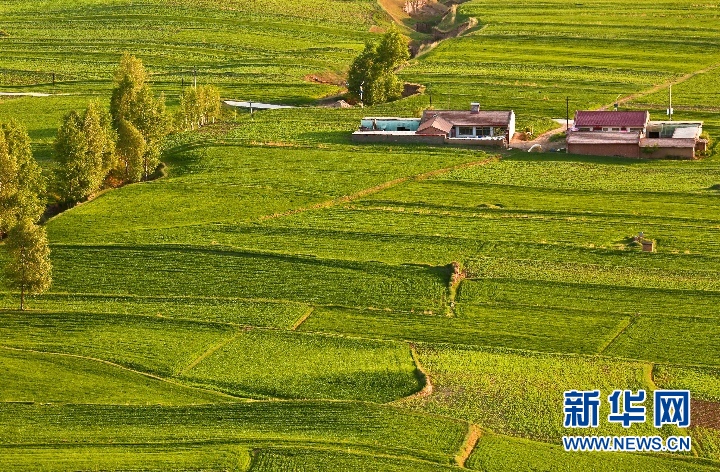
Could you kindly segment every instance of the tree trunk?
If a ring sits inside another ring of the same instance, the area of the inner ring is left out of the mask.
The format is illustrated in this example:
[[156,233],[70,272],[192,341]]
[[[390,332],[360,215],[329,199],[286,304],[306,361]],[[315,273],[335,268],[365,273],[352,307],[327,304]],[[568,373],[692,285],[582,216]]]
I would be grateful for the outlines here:
[[24,311],[25,307],[24,306],[24,294],[25,280],[26,282],[25,275],[25,269],[26,269],[24,253],[23,256],[23,262],[22,267],[21,282],[20,287],[21,291],[20,298],[20,311]]

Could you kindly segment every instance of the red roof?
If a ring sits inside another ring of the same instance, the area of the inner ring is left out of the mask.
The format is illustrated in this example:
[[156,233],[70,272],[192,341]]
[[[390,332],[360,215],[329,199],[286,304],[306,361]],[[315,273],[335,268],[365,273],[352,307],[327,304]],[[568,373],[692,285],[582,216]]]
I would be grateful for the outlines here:
[[594,127],[644,128],[649,120],[649,111],[576,111],[574,124],[575,128]]
[[468,111],[432,110],[427,110],[423,112],[422,123],[430,119],[435,116],[441,117],[452,126],[483,126],[504,127],[509,126],[513,112],[511,111],[480,111],[476,113]]
[[434,116],[426,121],[422,122],[417,131],[417,134],[445,134],[449,133],[453,126],[453,125],[441,117],[439,116]]

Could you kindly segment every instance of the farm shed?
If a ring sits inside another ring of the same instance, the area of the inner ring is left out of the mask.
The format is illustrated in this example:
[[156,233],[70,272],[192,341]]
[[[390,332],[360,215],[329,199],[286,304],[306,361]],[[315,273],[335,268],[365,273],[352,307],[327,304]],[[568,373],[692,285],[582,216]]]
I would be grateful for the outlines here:
[[[353,140],[357,142],[449,143],[471,145],[502,146],[507,147],[508,142],[515,132],[515,115],[513,111],[481,111],[478,103],[472,103],[470,110],[425,110],[421,119],[403,118],[362,118],[360,127],[352,136]],[[410,126],[411,121],[414,126]]]
[[634,132],[644,134],[650,117],[649,112],[645,111],[576,111],[574,123],[574,129],[581,132]]
[[567,152],[573,154],[607,156],[616,156],[634,158],[640,158],[640,146],[639,148],[640,137],[638,133],[622,132],[607,132],[603,133],[591,132],[571,132],[567,138]]
[[642,157],[658,159],[659,158],[670,158],[695,159],[695,149],[696,140],[693,138],[644,138],[640,140],[640,146],[642,153]]

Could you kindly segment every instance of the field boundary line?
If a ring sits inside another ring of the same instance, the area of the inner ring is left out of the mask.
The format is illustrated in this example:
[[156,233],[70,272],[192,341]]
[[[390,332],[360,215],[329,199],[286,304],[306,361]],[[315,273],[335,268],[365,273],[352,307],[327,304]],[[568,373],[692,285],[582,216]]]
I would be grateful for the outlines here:
[[[620,106],[626,103],[652,94],[658,92],[671,86],[679,84],[691,79],[698,75],[709,72],[720,67],[720,63],[715,63],[704,68],[684,75],[674,80],[670,80],[661,84],[656,85],[649,89],[631,94],[625,97],[618,99],[617,102]],[[613,107],[614,103],[612,104],[604,105],[598,110],[606,110]]]
[[658,388],[654,381],[654,373],[655,363],[651,362],[644,364],[643,369],[644,379],[649,387],[653,390],[657,390]]
[[627,323],[624,324],[613,337],[609,340],[598,350],[597,354],[602,355],[613,343],[635,323],[636,319],[640,317],[639,313],[634,315],[630,315],[630,318]]
[[454,459],[457,465],[462,468],[465,468],[465,463],[475,448],[482,434],[482,430],[476,425],[472,423],[468,423],[468,431],[461,447]]
[[291,328],[292,331],[296,331],[298,327],[304,323],[311,315],[314,311],[316,307],[312,306],[309,309],[296,320]]
[[259,217],[259,221],[263,221],[285,217],[309,211],[322,209],[344,203],[347,203],[358,199],[387,189],[409,181],[419,181],[454,171],[471,167],[482,166],[501,159],[501,155],[497,155],[478,161],[468,162],[445,168],[437,169],[422,173],[410,176],[402,177],[376,185],[372,187],[361,190],[352,194],[317,203],[309,206],[294,209],[283,212]]
[[230,398],[236,400],[250,400],[243,397],[238,397],[220,391],[189,385],[150,373],[137,370],[106,360],[82,355],[49,351],[43,351],[34,349],[22,348],[18,348],[4,345],[0,345],[0,349],[4,349],[12,351],[33,353],[74,358],[87,360],[101,363],[156,380],[168,383],[177,386],[193,390],[201,391],[207,393],[211,393],[223,397]]
[[213,345],[204,352],[187,366],[183,369],[176,375],[182,376],[190,370],[195,367],[201,362],[208,357],[213,354],[220,349],[239,337],[243,331],[236,331],[231,337],[221,340],[217,343]]
[[416,376],[421,383],[423,384],[421,389],[413,394],[401,399],[400,401],[411,400],[419,398],[424,398],[429,396],[433,393],[434,387],[429,376],[420,362],[415,343],[409,343],[410,354],[416,369]]

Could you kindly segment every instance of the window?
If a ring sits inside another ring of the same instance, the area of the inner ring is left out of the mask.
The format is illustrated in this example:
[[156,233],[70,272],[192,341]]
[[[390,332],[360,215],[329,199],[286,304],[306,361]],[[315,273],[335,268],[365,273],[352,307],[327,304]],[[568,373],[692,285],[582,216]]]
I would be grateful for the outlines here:
[[461,126],[459,127],[458,128],[458,135],[461,136],[473,136],[474,132],[473,127]]
[[476,128],[477,134],[477,136],[490,136],[491,134],[491,128],[489,127],[478,127]]

